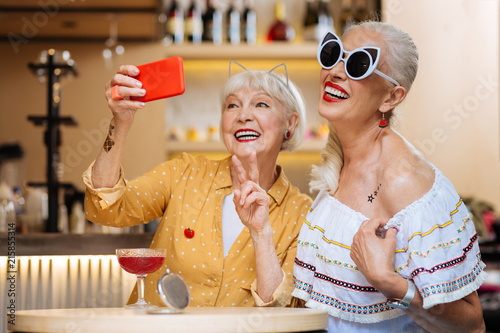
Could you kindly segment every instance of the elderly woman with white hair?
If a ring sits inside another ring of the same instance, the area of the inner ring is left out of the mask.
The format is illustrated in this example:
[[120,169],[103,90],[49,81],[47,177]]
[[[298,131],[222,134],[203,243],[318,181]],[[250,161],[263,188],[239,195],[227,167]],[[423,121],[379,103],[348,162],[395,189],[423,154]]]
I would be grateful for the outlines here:
[[320,191],[299,235],[294,277],[295,289],[293,294],[309,307],[326,309],[329,313],[329,331],[334,332],[479,332],[485,330],[481,307],[476,291],[485,279],[484,264],[481,260],[477,236],[469,211],[448,179],[419,153],[391,126],[394,110],[404,99],[416,76],[418,64],[417,48],[408,34],[392,25],[376,22],[366,22],[351,28],[341,39],[333,33],[327,33],[318,48],[317,56],[321,66],[319,114],[329,121],[330,131],[328,142],[322,154],[322,164],[313,169],[311,187]]
[[[126,182],[120,164],[126,137],[138,110],[144,108],[146,104],[130,99],[112,99],[112,87],[118,85],[118,94],[125,97],[140,96],[145,94],[139,81],[135,79],[139,72],[136,66],[121,66],[106,88],[106,98],[113,114],[107,145],[101,149],[96,160],[82,176],[87,187],[85,205],[87,218],[93,222],[114,227],[125,227],[146,223],[155,218],[162,218],[151,244],[151,248],[166,248],[167,256],[161,269],[147,276],[145,284],[145,299],[152,304],[163,305],[155,286],[157,280],[167,269],[180,275],[189,287],[191,298],[190,306],[287,306],[291,301],[293,262],[296,252],[296,238],[312,201],[289,182],[277,161],[280,151],[295,149],[302,141],[305,124],[305,106],[302,96],[287,75],[277,74],[273,71],[244,71],[229,78],[222,91],[221,98],[222,109],[221,136],[230,156],[221,160],[211,160],[204,156],[195,157],[185,153],[179,157],[161,164],[137,179]],[[133,291],[129,303],[134,303],[138,295]]]

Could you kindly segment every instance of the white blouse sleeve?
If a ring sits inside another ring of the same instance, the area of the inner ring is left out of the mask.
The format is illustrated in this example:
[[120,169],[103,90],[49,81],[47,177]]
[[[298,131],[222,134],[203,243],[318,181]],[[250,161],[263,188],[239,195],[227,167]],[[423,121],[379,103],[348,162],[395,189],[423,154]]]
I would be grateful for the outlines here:
[[427,309],[439,304],[458,300],[478,289],[486,278],[484,270],[485,265],[481,260],[477,234],[469,211],[450,182],[440,171],[436,169],[436,178],[433,188],[424,196],[394,216],[389,222],[387,227],[395,227],[399,230],[397,236],[397,245],[395,263],[395,270],[402,276],[413,280],[418,289],[423,300],[423,307]]

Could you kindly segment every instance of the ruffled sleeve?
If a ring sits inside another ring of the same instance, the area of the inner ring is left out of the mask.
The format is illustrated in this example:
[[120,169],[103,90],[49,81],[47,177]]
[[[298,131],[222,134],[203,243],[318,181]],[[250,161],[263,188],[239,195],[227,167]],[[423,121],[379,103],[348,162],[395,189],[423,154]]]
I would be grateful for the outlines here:
[[397,214],[389,221],[386,227],[394,227],[398,229],[395,265],[396,272],[406,278],[412,279],[417,287],[423,300],[423,307],[427,309],[441,303],[453,302],[462,298],[479,288],[486,277],[484,270],[485,265],[481,260],[477,234],[470,213],[450,182],[439,170],[435,169],[436,177],[433,187],[426,195]]

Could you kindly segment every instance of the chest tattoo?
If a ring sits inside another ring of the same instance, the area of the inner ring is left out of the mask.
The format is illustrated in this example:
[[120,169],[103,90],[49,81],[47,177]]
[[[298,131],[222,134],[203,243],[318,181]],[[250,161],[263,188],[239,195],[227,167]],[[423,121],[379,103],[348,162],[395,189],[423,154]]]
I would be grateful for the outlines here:
[[377,187],[377,188],[373,193],[368,196],[368,202],[372,203],[377,195],[378,195],[379,192],[381,187],[381,185],[380,183]]

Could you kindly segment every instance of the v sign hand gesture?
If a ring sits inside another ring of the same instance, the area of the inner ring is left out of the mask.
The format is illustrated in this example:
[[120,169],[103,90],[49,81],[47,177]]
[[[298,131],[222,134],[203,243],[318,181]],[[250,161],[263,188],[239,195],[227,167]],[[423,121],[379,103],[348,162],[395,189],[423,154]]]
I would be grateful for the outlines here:
[[269,221],[269,198],[265,190],[260,187],[259,182],[259,172],[257,163],[256,152],[251,152],[249,156],[247,166],[249,170],[247,171],[240,160],[236,156],[232,155],[231,166],[233,176],[234,196],[234,203],[238,214],[243,224],[248,228],[253,239],[257,241],[260,236],[264,236],[270,232],[272,235],[272,230]]
[[284,278],[284,274],[277,257],[274,243],[273,242],[273,231],[269,219],[269,208],[270,200],[268,194],[259,184],[259,170],[255,151],[252,151],[249,155],[248,159],[244,161],[245,165],[236,156],[232,155],[231,165],[231,169],[234,191],[234,202],[236,210],[242,222],[248,229],[252,238],[255,252],[257,284],[257,293],[264,302],[270,302],[274,292],[282,282]]

